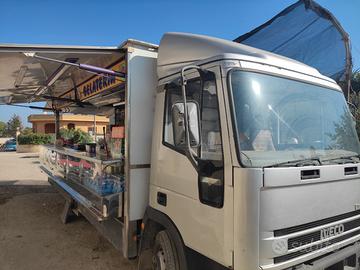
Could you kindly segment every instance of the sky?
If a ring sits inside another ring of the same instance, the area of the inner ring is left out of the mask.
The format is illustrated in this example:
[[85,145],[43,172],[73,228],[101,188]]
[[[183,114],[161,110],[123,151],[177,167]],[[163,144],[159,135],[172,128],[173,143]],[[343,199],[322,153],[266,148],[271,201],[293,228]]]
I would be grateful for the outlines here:
[[[115,46],[130,38],[136,39],[158,44],[164,32],[187,32],[208,35],[231,40],[249,31],[263,23],[297,0],[170,0],[134,0],[130,1],[122,0],[63,0],[59,1],[31,0],[0,0],[0,43],[51,44],[76,45],[92,45]],[[360,68],[360,0],[316,0],[319,4],[331,11],[350,35],[355,69]],[[27,116],[32,113],[41,113],[41,111],[7,106],[0,106],[0,121],[6,121],[15,113],[21,116],[24,124],[28,125]]]

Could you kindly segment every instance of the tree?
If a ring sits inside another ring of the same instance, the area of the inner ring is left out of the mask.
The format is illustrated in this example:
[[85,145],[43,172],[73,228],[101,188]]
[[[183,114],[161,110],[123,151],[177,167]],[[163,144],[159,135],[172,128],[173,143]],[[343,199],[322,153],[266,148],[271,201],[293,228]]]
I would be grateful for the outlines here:
[[356,129],[359,139],[360,137],[360,71],[358,70],[353,72],[351,79],[351,86],[353,91],[352,92],[350,98],[350,102],[355,106],[350,106],[351,111],[356,121]]
[[351,86],[354,92],[356,92],[358,95],[360,91],[360,71],[358,70],[356,71],[354,71],[351,78]]
[[19,115],[14,114],[7,123],[7,134],[13,137],[17,136],[16,135],[16,132],[19,127],[20,131],[23,129],[22,122]]
[[25,127],[21,132],[22,135],[28,135],[33,133],[33,129],[29,127]]
[[0,121],[0,137],[5,137],[6,135],[7,124],[4,122]]
[[[353,118],[349,117],[346,111],[344,111],[344,112],[341,116],[341,121],[337,122],[334,124],[335,128],[335,132],[332,134],[328,134],[328,135],[332,141],[331,149],[342,149],[350,151],[358,152],[360,150],[357,142],[358,141],[349,139],[350,138],[354,137],[353,124]],[[358,134],[359,132],[358,127],[356,131]]]

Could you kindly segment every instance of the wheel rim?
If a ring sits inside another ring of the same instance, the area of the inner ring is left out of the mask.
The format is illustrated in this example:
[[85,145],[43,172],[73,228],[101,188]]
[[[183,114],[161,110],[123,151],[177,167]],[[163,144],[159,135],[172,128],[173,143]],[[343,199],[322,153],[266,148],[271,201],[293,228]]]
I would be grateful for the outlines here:
[[166,270],[166,264],[165,255],[163,251],[164,250],[159,250],[155,255],[154,253],[153,260],[153,269],[156,270]]

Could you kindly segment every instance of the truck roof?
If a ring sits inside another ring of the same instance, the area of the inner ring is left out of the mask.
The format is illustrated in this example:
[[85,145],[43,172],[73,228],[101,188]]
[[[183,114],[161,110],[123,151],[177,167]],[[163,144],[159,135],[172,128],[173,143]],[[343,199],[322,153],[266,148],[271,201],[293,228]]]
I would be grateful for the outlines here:
[[178,71],[183,66],[200,61],[204,63],[206,58],[210,61],[225,59],[231,59],[242,60],[266,64],[301,73],[326,80],[335,83],[332,79],[322,75],[314,68],[295,60],[266,51],[234,42],[218,38],[201,35],[192,34],[171,32],[164,35],[160,43],[158,54],[158,75],[160,79],[171,75]]

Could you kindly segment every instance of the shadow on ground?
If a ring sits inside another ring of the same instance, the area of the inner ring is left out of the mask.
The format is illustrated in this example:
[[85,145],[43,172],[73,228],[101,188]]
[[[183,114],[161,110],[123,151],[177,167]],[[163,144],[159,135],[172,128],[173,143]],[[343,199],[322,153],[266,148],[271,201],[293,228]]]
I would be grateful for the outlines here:
[[27,158],[25,159],[34,158],[39,158],[39,155],[27,155],[19,157],[22,158]]
[[117,250],[105,239],[82,217],[76,217],[69,223],[65,225],[61,223],[60,214],[64,205],[64,199],[49,185],[17,185],[17,181],[8,181],[0,185],[0,256],[0,270],[34,270],[43,269],[60,270],[64,269],[77,270],[136,270],[136,262],[124,259],[121,252]]
[[[1,181],[0,184],[0,205],[5,203],[10,199],[15,196],[28,194],[47,193],[54,193],[56,192],[54,188],[52,186],[48,185],[31,184],[30,180],[29,183],[25,184],[16,184],[22,181],[18,181],[14,180],[16,181]],[[34,183],[37,183],[39,181],[33,180]]]

